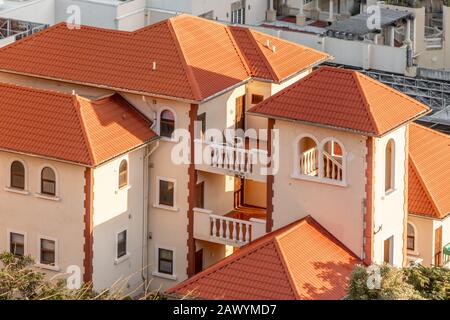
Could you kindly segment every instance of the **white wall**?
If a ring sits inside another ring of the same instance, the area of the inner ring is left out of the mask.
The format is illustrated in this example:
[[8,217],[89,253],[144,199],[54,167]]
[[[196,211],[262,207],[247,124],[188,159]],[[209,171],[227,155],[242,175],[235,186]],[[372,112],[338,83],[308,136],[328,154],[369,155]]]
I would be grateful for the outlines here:
[[[362,256],[363,246],[363,200],[365,196],[365,176],[366,138],[358,135],[329,129],[283,121],[275,121],[275,129],[279,129],[281,142],[279,148],[280,157],[279,170],[274,177],[274,197],[273,202],[274,208],[273,217],[275,230],[289,223],[304,217],[309,214],[341,241],[358,256]],[[333,137],[341,143],[347,153],[345,164],[347,168],[347,186],[341,186],[305,180],[292,177],[295,163],[296,143],[302,134],[308,134],[313,136],[320,142],[329,137]]]
[[[405,158],[407,151],[405,146],[406,138],[406,127],[404,126],[380,138],[375,139],[374,176],[374,229],[376,233],[374,236],[374,262],[383,263],[383,242],[390,237],[394,236],[393,253],[393,264],[397,266],[402,266],[403,260],[404,224],[405,214],[404,210],[405,196]],[[394,191],[385,193],[385,155],[386,145],[391,138],[395,143],[395,170]]]
[[[121,279],[126,279],[120,284],[126,287],[127,283],[132,291],[142,283],[141,272],[144,265],[142,260],[143,228],[144,207],[144,196],[143,181],[144,177],[143,160],[145,148],[141,148],[128,154],[117,158],[95,169],[93,173],[94,181],[93,218],[93,277],[94,289],[98,291],[109,287],[115,282]],[[127,228],[127,258],[116,261],[117,233],[122,231]],[[118,189],[118,174],[120,162],[124,159],[128,161],[128,188]]]
[[[60,269],[56,270],[64,273],[69,265],[76,265],[80,267],[83,274],[84,242],[84,201],[85,197],[84,190],[84,167],[22,155],[17,155],[12,153],[0,152],[0,252],[8,250],[7,243],[7,229],[21,233],[26,233],[26,253],[30,255],[37,260],[39,255],[39,236],[45,236],[57,239],[57,264]],[[57,200],[38,197],[40,190],[40,176],[43,166],[51,166],[55,170],[57,177]],[[25,166],[26,184],[24,193],[12,192],[7,188],[10,184],[10,164],[16,160],[22,160]]]

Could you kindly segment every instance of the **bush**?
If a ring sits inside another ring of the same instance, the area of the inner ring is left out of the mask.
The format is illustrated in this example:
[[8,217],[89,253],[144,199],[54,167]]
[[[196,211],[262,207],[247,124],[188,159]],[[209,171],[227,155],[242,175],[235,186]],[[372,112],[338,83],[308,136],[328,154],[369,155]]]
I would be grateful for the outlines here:
[[433,267],[415,266],[407,268],[396,268],[384,263],[383,265],[373,265],[367,268],[360,265],[356,266],[352,272],[349,283],[347,299],[354,300],[413,300],[436,299],[449,299],[450,285],[450,271],[446,269],[438,267]]
[[[38,271],[32,267],[34,260],[29,256],[19,256],[9,253],[2,253],[0,256],[0,286],[0,300],[125,300],[132,299],[131,296],[124,294],[120,287],[116,290],[106,290],[100,293],[94,292],[89,284],[85,284],[79,289],[69,289],[67,288],[65,279],[60,276],[49,279],[46,274]],[[142,294],[139,299],[146,300],[162,299],[165,298],[156,292]]]

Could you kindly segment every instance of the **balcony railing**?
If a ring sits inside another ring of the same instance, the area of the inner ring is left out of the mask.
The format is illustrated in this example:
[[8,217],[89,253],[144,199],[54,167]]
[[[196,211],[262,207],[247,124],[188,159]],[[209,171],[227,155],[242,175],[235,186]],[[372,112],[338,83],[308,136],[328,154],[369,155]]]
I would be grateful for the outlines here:
[[265,177],[263,173],[262,169],[267,161],[267,151],[258,149],[246,149],[227,145],[208,143],[197,141],[196,146],[197,150],[201,152],[201,161],[197,161],[197,169],[217,173],[221,173],[231,175],[237,175],[249,179],[261,181],[265,181]]
[[242,246],[265,234],[265,221],[260,219],[242,220],[214,214],[211,210],[196,208],[194,210],[194,238],[235,246]]

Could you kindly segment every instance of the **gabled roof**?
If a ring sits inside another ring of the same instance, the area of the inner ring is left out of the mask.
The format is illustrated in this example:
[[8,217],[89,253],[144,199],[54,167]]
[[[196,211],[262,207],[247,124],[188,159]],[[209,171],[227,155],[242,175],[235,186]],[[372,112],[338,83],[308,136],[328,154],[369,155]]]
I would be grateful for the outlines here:
[[378,136],[391,130],[428,112],[429,108],[417,101],[379,82],[356,71],[329,67],[321,67],[302,79],[250,109],[247,113],[270,118],[277,118],[292,121],[297,121],[360,133],[365,135]]
[[93,101],[78,96],[51,91],[0,83],[0,150],[36,155],[83,165],[94,166],[141,145],[158,136],[149,128],[151,123],[147,120],[122,98],[118,94]]
[[268,234],[244,247],[216,264],[187,280],[168,290],[166,293],[208,299],[230,299],[237,300],[248,299],[257,300],[270,299],[274,300],[301,299],[342,299],[346,293],[346,285],[353,267],[361,261],[350,251],[312,218],[309,216]]
[[450,212],[450,137],[444,134],[417,124],[411,123],[409,129],[409,166],[408,189],[408,208],[410,213],[428,216],[435,218],[445,218]]
[[[236,27],[231,27],[212,21],[188,15],[180,15],[132,32],[103,29],[81,25],[80,29],[69,29],[65,23],[61,23],[0,49],[0,71],[24,74],[82,84],[105,87],[118,91],[122,90],[194,101],[201,101],[254,76],[260,77],[272,81],[278,81],[330,58],[327,54],[253,31],[241,31]],[[277,45],[276,53],[270,53],[260,45],[266,40]],[[256,68],[261,62],[266,65],[267,70]],[[250,41],[252,48],[245,50]]]

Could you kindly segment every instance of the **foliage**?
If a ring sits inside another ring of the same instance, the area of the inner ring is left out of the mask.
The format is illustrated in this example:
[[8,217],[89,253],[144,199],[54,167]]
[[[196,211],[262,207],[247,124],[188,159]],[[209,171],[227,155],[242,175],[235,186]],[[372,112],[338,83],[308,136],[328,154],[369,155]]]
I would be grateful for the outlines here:
[[[130,295],[124,294],[124,290],[120,285],[120,281],[116,283],[115,290],[107,290],[97,293],[93,290],[89,284],[85,284],[79,289],[67,289],[65,278],[59,275],[49,279],[45,273],[37,271],[33,266],[34,260],[29,256],[19,256],[9,253],[2,253],[0,256],[0,300],[128,300],[133,298]],[[144,300],[158,300],[165,298],[157,292],[148,292],[144,289],[145,293],[138,298]]]
[[[359,265],[354,268],[349,281],[347,299],[354,300],[413,300],[436,299],[449,299],[450,274],[450,270],[438,267],[433,267],[415,266],[407,268],[399,268],[393,267],[387,264],[381,265],[374,265],[368,268]],[[371,270],[377,270],[375,273]]]

